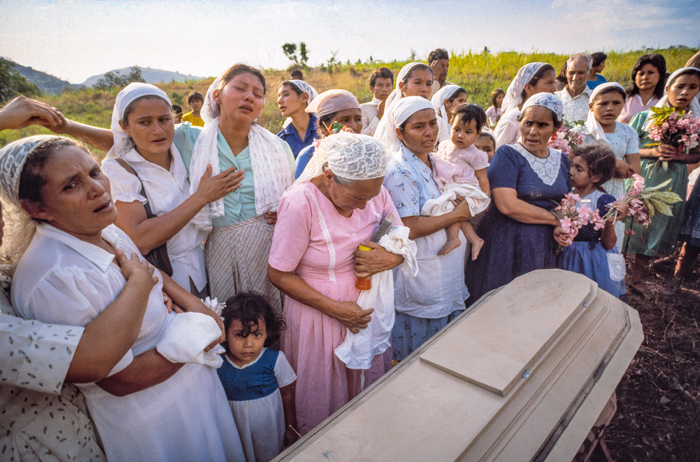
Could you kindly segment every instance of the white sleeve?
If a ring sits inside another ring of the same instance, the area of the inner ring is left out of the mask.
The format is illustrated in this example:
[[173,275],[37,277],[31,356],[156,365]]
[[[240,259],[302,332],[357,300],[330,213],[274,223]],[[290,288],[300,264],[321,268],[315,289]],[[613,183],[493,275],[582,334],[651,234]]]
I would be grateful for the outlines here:
[[275,377],[280,388],[289,385],[295,381],[297,377],[293,369],[289,363],[286,357],[282,351],[280,351],[275,365],[274,370]]
[[[95,278],[91,278],[87,271],[76,267],[68,267],[52,271],[40,281],[26,300],[15,305],[22,308],[17,310],[27,319],[37,319],[46,323],[81,326],[85,326],[101,313],[105,308],[102,294],[109,291],[109,287],[103,287]],[[133,359],[133,354],[130,349],[126,354],[112,370],[109,375],[115,374],[129,365]]]
[[110,158],[105,160],[102,165],[103,172],[108,176],[110,180],[112,199],[116,202],[118,201],[128,203],[138,201],[145,204],[148,200],[140,194],[142,186],[138,178],[134,175],[128,172],[120,165],[115,160]]

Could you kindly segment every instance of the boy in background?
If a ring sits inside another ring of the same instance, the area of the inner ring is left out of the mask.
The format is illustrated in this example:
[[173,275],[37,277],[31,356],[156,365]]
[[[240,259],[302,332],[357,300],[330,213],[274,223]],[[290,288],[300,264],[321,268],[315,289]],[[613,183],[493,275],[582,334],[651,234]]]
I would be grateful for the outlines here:
[[370,75],[369,84],[369,89],[373,96],[373,101],[361,105],[363,127],[362,134],[373,136],[380,121],[384,114],[386,100],[392,91],[394,78],[392,71],[385,66],[376,70]]
[[187,113],[182,116],[182,122],[190,122],[194,126],[204,127],[204,121],[201,117],[200,112],[203,106],[204,99],[203,94],[197,91],[193,91],[188,95],[187,102],[192,109],[193,110]]

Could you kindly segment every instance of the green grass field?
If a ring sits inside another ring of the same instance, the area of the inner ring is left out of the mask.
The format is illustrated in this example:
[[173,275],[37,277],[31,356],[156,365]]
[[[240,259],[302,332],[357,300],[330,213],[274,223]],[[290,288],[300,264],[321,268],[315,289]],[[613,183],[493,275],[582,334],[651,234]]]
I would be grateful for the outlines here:
[[[529,62],[548,62],[558,71],[568,56],[551,53],[519,53],[515,52],[489,53],[470,52],[451,56],[448,80],[462,86],[469,96],[469,101],[480,105],[486,109],[490,104],[490,92],[497,87],[506,88],[519,68]],[[371,97],[368,88],[368,77],[373,70],[379,67],[389,67],[396,75],[408,61],[378,62],[342,63],[334,67],[332,73],[317,69],[304,71],[305,78],[319,93],[332,88],[346,89],[356,95],[360,102],[370,101]],[[69,91],[53,96],[46,95],[39,99],[59,109],[69,118],[83,123],[109,128],[114,101],[118,90],[106,91],[88,89]],[[665,56],[669,72],[683,66],[690,57],[699,50],[694,48],[669,48],[657,50],[643,50],[624,52],[609,52],[603,75],[610,81],[616,81],[625,86],[631,82],[631,70],[639,56],[649,53],[660,53]],[[276,134],[282,128],[283,119],[276,104],[278,86],[290,74],[285,70],[264,69],[268,87],[266,102],[259,120],[260,124]],[[173,103],[181,104],[187,113],[189,109],[184,101],[189,91],[196,90],[205,93],[213,78],[203,80],[158,84],[170,97]],[[42,127],[31,127],[21,130],[8,130],[0,133],[0,147],[12,141],[30,135],[50,132]]]

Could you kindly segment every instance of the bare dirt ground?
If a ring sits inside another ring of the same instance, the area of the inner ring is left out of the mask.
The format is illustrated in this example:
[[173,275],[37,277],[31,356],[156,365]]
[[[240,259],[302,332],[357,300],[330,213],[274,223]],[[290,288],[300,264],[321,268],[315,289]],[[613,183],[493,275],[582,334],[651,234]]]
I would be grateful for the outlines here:
[[647,273],[644,293],[631,292],[628,285],[628,303],[639,311],[645,335],[643,344],[617,389],[618,412],[605,432],[604,440],[614,461],[672,461],[693,462],[700,461],[700,259],[695,262],[693,274],[682,287],[674,291],[671,280],[677,255],[655,259]]

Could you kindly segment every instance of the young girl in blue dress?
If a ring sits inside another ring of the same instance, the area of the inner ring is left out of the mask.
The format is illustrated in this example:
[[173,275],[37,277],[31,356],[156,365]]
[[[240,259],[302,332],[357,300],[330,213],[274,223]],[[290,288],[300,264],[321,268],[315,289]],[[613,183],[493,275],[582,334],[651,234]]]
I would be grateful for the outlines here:
[[[624,260],[615,247],[616,239],[614,224],[616,220],[624,220],[627,204],[614,206],[619,213],[616,218],[612,216],[606,220],[603,229],[595,230],[593,224],[588,224],[580,229],[572,244],[563,250],[563,265],[564,269],[583,274],[596,282],[600,288],[619,298],[625,294],[624,279]],[[586,205],[595,211],[597,209],[601,217],[605,215],[616,198],[604,192],[602,185],[611,178],[615,170],[616,160],[614,154],[606,147],[594,145],[575,150],[571,159],[571,182],[574,194],[580,196],[579,205]]]
[[296,375],[283,352],[267,348],[279,344],[280,335],[285,326],[284,322],[262,296],[251,293],[244,293],[230,298],[222,312],[227,339],[225,346],[224,362],[218,373],[233,413],[248,462],[268,462],[299,438],[296,431],[295,388]]

